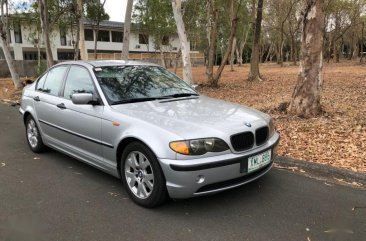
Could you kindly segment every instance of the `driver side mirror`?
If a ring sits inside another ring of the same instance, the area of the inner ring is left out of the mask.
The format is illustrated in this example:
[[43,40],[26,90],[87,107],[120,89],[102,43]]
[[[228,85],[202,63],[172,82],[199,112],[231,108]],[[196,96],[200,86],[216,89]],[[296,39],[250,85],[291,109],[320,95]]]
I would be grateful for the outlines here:
[[90,93],[74,93],[73,95],[72,93],[71,99],[73,103],[73,104],[78,105],[96,105],[100,104],[100,103],[99,99],[92,94]]

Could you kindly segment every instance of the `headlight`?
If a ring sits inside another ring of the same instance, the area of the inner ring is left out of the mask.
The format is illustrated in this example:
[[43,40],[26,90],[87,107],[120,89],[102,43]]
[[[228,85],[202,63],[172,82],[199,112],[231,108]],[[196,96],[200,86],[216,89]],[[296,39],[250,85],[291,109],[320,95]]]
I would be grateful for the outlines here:
[[222,140],[217,138],[207,138],[203,139],[197,139],[191,140],[177,141],[171,142],[169,145],[172,150],[180,154],[187,155],[202,155],[208,152],[221,152],[229,149],[228,145]]
[[272,137],[272,136],[275,132],[275,127],[274,123],[272,119],[270,119],[269,124],[269,138]]

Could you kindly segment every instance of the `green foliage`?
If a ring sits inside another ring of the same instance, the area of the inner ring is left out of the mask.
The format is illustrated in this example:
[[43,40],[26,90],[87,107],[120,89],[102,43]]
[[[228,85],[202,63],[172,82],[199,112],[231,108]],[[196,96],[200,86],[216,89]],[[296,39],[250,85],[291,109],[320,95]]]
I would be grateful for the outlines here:
[[97,24],[98,24],[102,21],[107,20],[109,20],[109,16],[105,11],[104,6],[105,0],[102,4],[100,1],[101,0],[88,0],[86,6],[86,18],[90,20],[91,20]]
[[163,38],[177,32],[174,18],[172,10],[171,0],[138,0],[134,7],[132,18],[134,23],[136,23],[135,28],[137,28],[141,31],[153,36],[155,41],[153,46],[157,49],[160,49],[163,41]]
[[36,75],[39,76],[47,70],[47,63],[45,59],[41,59],[38,64],[36,68]]

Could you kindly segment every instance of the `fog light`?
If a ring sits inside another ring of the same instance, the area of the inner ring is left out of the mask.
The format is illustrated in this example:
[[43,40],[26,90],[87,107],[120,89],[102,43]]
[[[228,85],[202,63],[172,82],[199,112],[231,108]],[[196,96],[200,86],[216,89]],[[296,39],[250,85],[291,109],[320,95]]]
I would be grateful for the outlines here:
[[205,176],[201,175],[197,176],[196,182],[199,184],[203,183],[205,180]]

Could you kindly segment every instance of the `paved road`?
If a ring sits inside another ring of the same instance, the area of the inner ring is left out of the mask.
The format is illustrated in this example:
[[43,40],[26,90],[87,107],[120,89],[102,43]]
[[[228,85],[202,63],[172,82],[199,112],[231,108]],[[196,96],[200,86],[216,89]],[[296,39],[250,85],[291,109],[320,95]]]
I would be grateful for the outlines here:
[[329,184],[302,176],[275,169],[259,180],[240,188],[212,196],[173,202],[152,210],[141,208],[130,201],[119,180],[62,154],[52,151],[39,155],[33,154],[26,145],[24,130],[17,108],[0,104],[0,240],[149,240],[304,240],[366,240],[366,195],[365,191]]

